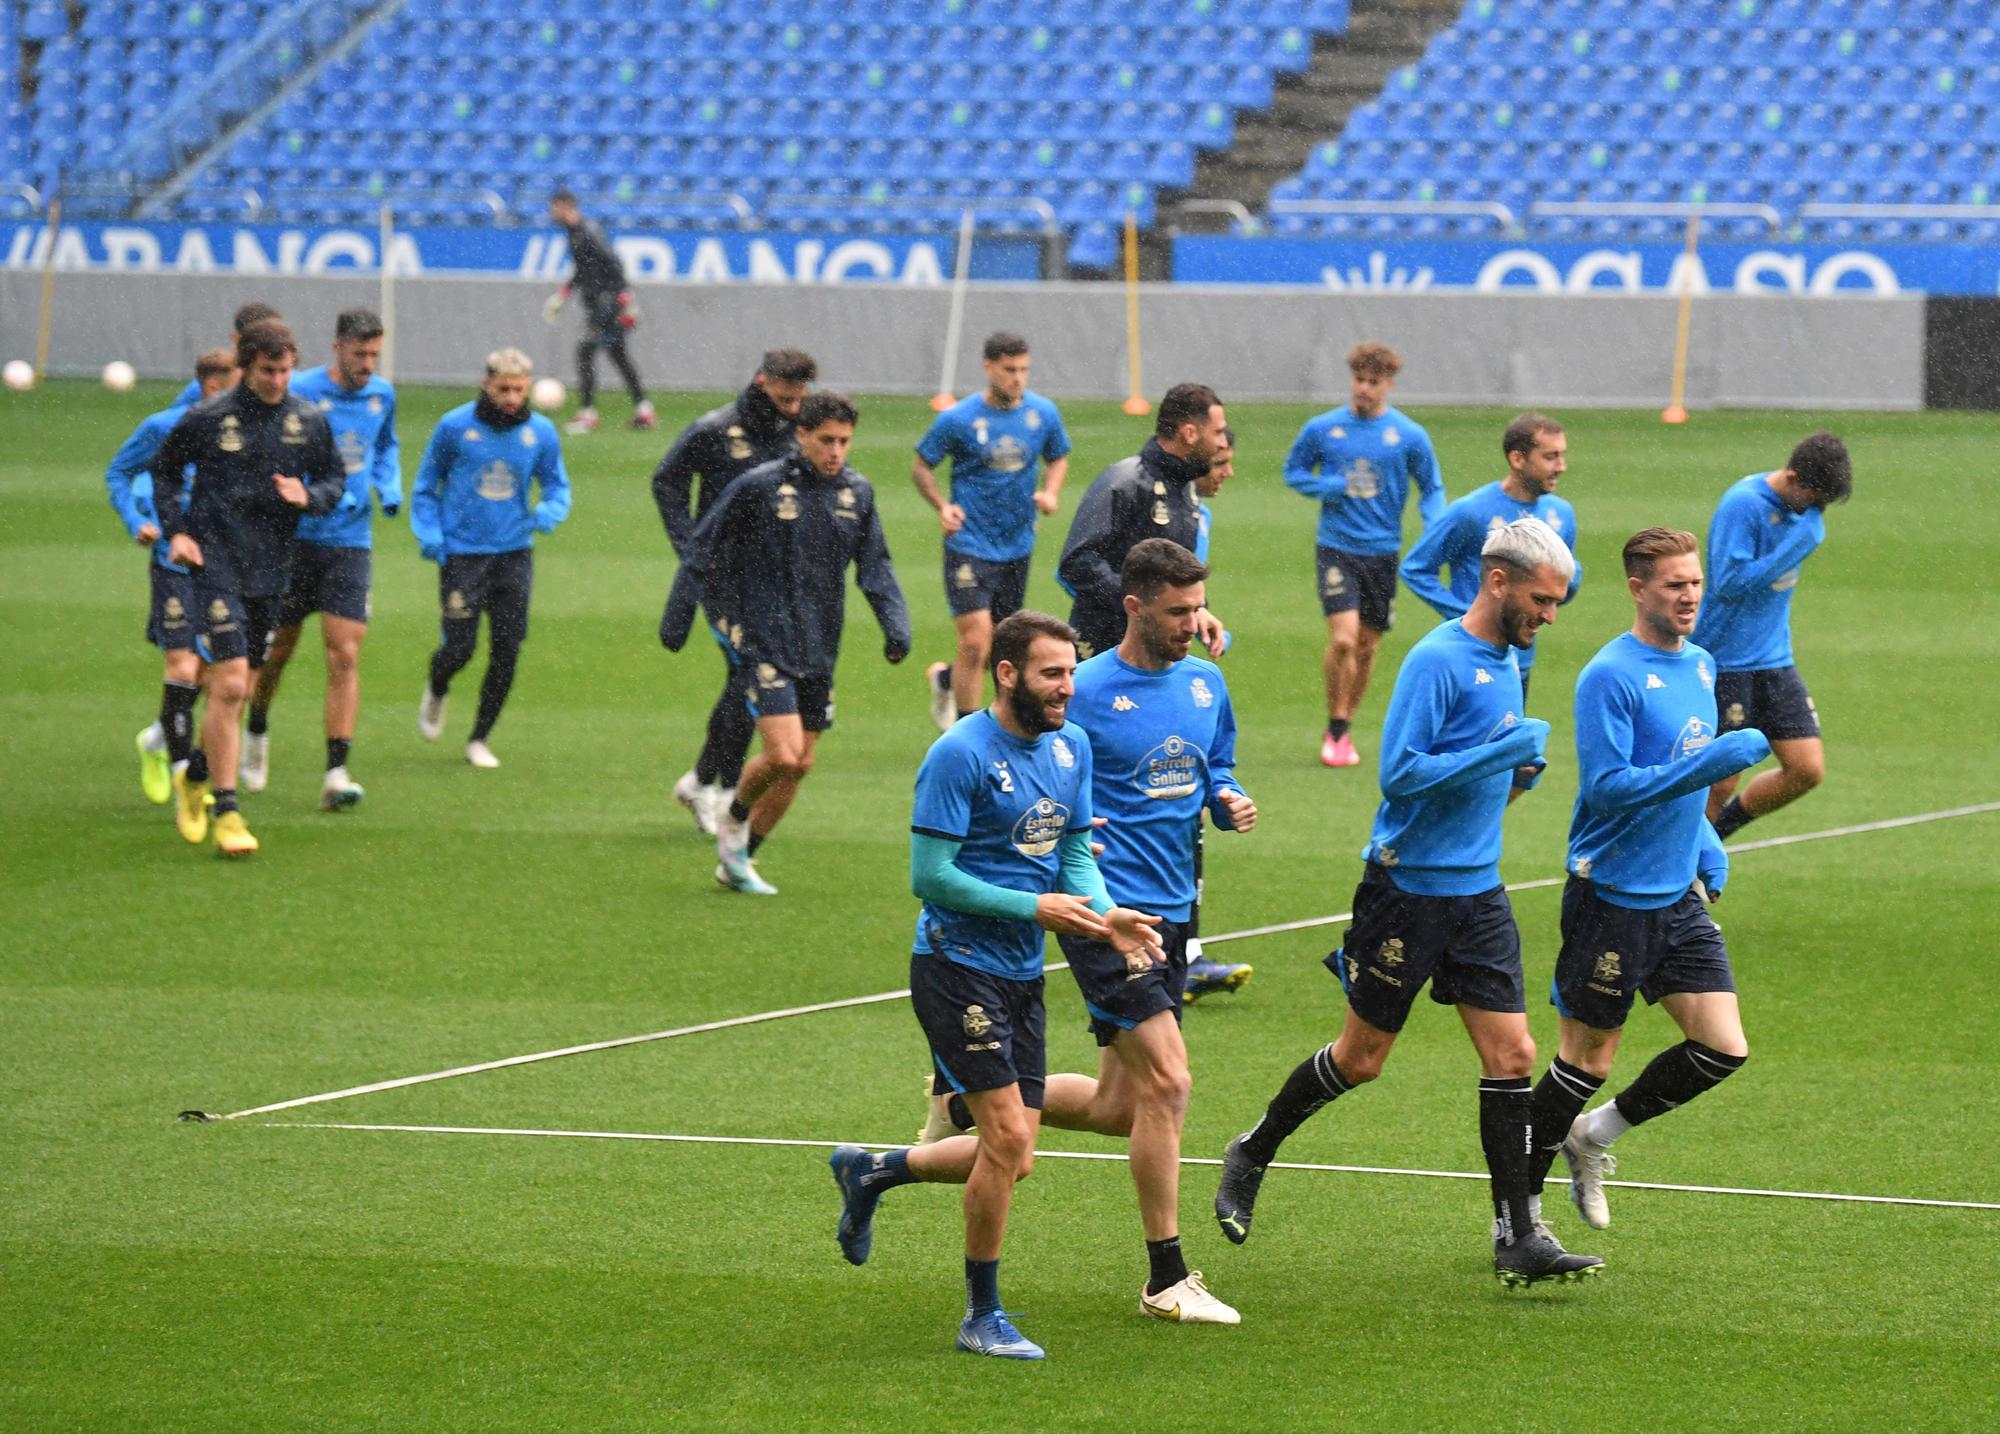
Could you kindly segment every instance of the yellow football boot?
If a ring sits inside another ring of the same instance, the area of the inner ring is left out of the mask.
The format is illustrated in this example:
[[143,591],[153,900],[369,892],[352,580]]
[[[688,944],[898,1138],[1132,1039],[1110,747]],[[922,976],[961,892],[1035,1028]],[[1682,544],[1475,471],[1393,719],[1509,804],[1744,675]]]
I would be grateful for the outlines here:
[[233,810],[216,815],[213,824],[216,849],[224,857],[243,857],[256,853],[260,847],[258,841],[248,830],[240,811]]
[[188,843],[199,845],[207,839],[210,823],[209,809],[213,804],[214,798],[207,782],[189,782],[184,769],[177,769],[172,772],[171,782],[176,801],[176,820],[180,833]]
[[137,735],[136,742],[140,763],[140,775],[142,790],[148,801],[156,805],[165,804],[173,798],[171,760],[163,744],[157,751],[149,747],[147,739],[150,728]]

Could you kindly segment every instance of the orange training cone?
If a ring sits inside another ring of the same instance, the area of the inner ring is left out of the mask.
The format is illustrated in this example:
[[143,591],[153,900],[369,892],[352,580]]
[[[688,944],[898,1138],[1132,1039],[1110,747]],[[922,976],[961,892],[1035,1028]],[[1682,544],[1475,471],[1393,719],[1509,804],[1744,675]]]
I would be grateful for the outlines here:
[[951,408],[956,401],[950,393],[940,392],[932,397],[929,405],[932,411],[941,413]]
[[1661,412],[1661,421],[1666,424],[1677,425],[1685,424],[1688,419],[1688,412],[1684,407],[1678,404],[1673,404]]

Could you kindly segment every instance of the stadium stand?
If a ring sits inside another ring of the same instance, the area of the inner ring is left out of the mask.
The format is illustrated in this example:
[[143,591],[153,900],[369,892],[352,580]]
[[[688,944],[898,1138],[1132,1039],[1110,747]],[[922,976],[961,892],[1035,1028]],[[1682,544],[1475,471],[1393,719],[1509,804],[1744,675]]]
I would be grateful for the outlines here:
[[730,226],[750,217],[778,228],[871,232],[948,227],[971,204],[985,228],[1025,233],[1060,226],[1076,265],[1109,265],[1127,209],[1151,226],[1160,192],[1188,186],[1198,153],[1230,145],[1237,112],[1270,105],[1276,76],[1305,69],[1317,37],[1346,27],[1348,0],[1195,0],[1171,6],[1128,0],[828,0],[776,9],[758,0],[637,0],[612,14],[586,0],[547,0],[525,21],[513,0],[319,0],[290,4],[237,0],[0,1],[19,24],[25,66],[14,85],[0,178],[74,196],[99,212],[131,212],[133,195],[159,218],[345,223],[372,220],[380,196],[393,195],[406,224],[536,216],[554,183],[570,183],[611,226]]
[[[1540,238],[1664,239],[1679,234],[1685,220],[1660,208],[1689,203],[1729,207],[1705,222],[1710,234],[1755,239],[1779,226],[1800,240],[1943,242],[2000,237],[2000,217],[1883,214],[1878,207],[1990,205],[2000,146],[2000,11],[1979,0],[1469,0],[1455,24],[1433,36],[1422,60],[1396,71],[1376,99],[1354,111],[1339,135],[1316,146],[1300,171],[1272,188],[1269,224],[1280,235],[1394,236],[1492,235],[1506,224],[1496,205]],[[1304,212],[1291,206],[1323,202],[1458,206],[1463,212]],[[1588,212],[1609,204],[1657,209],[1649,213]]]

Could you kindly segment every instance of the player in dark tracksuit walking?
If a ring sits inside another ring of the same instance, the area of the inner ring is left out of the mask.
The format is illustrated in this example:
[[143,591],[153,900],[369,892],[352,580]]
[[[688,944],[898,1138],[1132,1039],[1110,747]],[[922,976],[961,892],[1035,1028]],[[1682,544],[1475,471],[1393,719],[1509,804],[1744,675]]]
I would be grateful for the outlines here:
[[624,380],[634,406],[632,427],[644,430],[656,427],[657,419],[626,346],[626,333],[637,325],[637,310],[622,264],[601,227],[583,217],[573,192],[558,189],[549,202],[549,216],[566,231],[573,268],[572,279],[546,302],[543,316],[553,324],[572,290],[581,293],[585,312],[585,332],[577,351],[581,408],[566,430],[574,434],[591,433],[599,423],[594,406],[597,349],[604,348]]
[[797,425],[799,453],[752,470],[733,482],[693,532],[669,597],[660,632],[662,644],[676,651],[687,641],[698,601],[728,614],[730,643],[749,674],[749,695],[763,749],[744,769],[734,799],[717,827],[718,882],[742,893],[776,894],[753,867],[752,854],[778,824],[812,765],[817,736],[833,723],[833,678],[844,620],[847,567],[850,562],[884,632],[886,660],[900,663],[911,650],[910,620],[886,543],[871,484],[845,463],[859,412],[841,395],[818,392],[802,402]]
[[[1115,648],[1124,634],[1125,618],[1119,574],[1126,554],[1143,538],[1165,538],[1193,552],[1199,539],[1200,509],[1195,485],[1223,440],[1225,417],[1221,400],[1206,385],[1182,384],[1170,389],[1161,402],[1154,436],[1136,456],[1119,461],[1097,475],[1081,500],[1059,560],[1056,578],[1073,599],[1070,624],[1077,631],[1080,653],[1086,657]],[[1219,653],[1223,625],[1205,609],[1200,618],[1199,639],[1211,654]]]
[[[817,369],[810,355],[791,348],[766,351],[755,376],[734,400],[696,419],[671,446],[653,475],[653,493],[676,557],[684,561],[694,528],[734,479],[750,470],[798,451],[793,424]],[[702,834],[713,835],[720,815],[733,797],[755,728],[746,703],[745,672],[727,638],[727,616],[709,603],[706,617],[726,661],[725,684],[709,715],[706,740],[694,766],[675,783],[674,797],[690,813]]]

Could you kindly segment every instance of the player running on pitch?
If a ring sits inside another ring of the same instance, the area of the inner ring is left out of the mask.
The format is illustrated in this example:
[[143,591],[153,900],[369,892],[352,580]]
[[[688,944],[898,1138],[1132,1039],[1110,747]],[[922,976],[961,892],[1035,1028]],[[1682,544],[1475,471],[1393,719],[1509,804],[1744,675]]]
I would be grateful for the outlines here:
[[[796,349],[776,349],[765,352],[754,376],[734,400],[697,418],[669,448],[653,476],[653,494],[677,559],[683,560],[694,528],[737,476],[797,451],[794,423],[818,369],[812,357]],[[747,703],[747,672],[738,661],[723,626],[711,612],[707,621],[726,663],[724,686],[709,714],[704,745],[693,767],[673,785],[674,800],[689,811],[700,833],[712,836],[735,791],[756,728]]]
[[1317,539],[1318,588],[1329,635],[1322,663],[1328,720],[1319,760],[1329,767],[1356,766],[1361,761],[1350,736],[1352,718],[1368,687],[1381,637],[1391,628],[1404,507],[1411,483],[1419,490],[1419,511],[1426,530],[1442,514],[1447,501],[1434,450],[1425,429],[1387,403],[1402,362],[1397,354],[1381,343],[1362,343],[1347,355],[1351,376],[1350,402],[1307,421],[1287,456],[1283,475],[1288,486],[1322,504]]
[[342,496],[347,478],[329,427],[320,410],[287,392],[299,348],[290,330],[274,319],[248,326],[238,342],[239,385],[190,410],[167,436],[152,464],[155,503],[171,562],[187,567],[207,675],[202,744],[176,778],[180,834],[198,845],[209,832],[209,782],[213,778],[214,840],[222,855],[247,856],[259,848],[236,803],[240,722],[253,671],[263,664],[289,574],[301,514],[327,514]]
[[382,320],[369,309],[343,311],[336,320],[332,363],[299,374],[291,391],[326,414],[347,472],[347,489],[331,514],[300,520],[298,548],[271,650],[251,696],[242,763],[243,789],[261,792],[268,782],[268,713],[307,616],[320,612],[328,675],[324,707],[326,762],[320,798],[322,811],[344,811],[362,800],[363,788],[349,777],[347,767],[359,706],[358,656],[371,610],[372,564],[371,511],[377,501],[386,519],[398,514],[403,495],[393,387],[377,373],[385,340]]
[[[1031,363],[1026,339],[997,331],[983,343],[986,389],[941,412],[916,448],[911,480],[938,515],[943,534],[944,587],[958,639],[953,662],[933,664],[927,671],[932,721],[942,730],[979,708],[993,625],[1023,606],[1039,515],[1055,513],[1068,471],[1070,444],[1055,403],[1026,388]],[[950,499],[939,490],[935,468],[950,461]]]
[[[185,769],[191,757],[193,738],[192,710],[200,688],[201,663],[196,648],[194,602],[189,571],[168,560],[168,548],[154,503],[151,464],[165,438],[188,410],[179,404],[148,416],[121,446],[105,472],[109,499],[134,543],[150,547],[147,640],[162,651],[164,662],[162,698],[157,718],[136,736],[142,793],[156,805],[173,799],[173,778]],[[238,370],[233,349],[215,349],[202,354],[195,367],[200,402],[236,385]]]
[[1523,717],[1515,653],[1532,645],[1538,630],[1553,621],[1573,573],[1573,557],[1554,531],[1531,517],[1494,531],[1483,545],[1481,589],[1463,617],[1440,626],[1415,643],[1399,670],[1389,704],[1380,765],[1382,795],[1344,943],[1325,959],[1346,992],[1347,1011],[1341,1036],[1293,1070],[1254,1128],[1228,1142],[1214,1212],[1228,1239],[1247,1240],[1262,1178],[1284,1139],[1321,1108],[1379,1075],[1423,986],[1428,980],[1433,1002],[1455,1005],[1480,1060],[1479,1125],[1494,1212],[1493,1262],[1497,1279],[1509,1287],[1592,1275],[1603,1261],[1566,1252],[1540,1220],[1530,1176],[1533,1043],[1527,1019],[1519,933],[1499,873],[1503,815],[1514,794],[1539,776],[1549,723]]
[[[1404,558],[1398,573],[1408,588],[1447,620],[1462,616],[1476,595],[1481,581],[1480,550],[1489,532],[1525,516],[1536,516],[1562,537],[1575,557],[1576,521],[1573,506],[1554,492],[1566,469],[1567,438],[1556,419],[1528,412],[1511,421],[1503,434],[1502,444],[1508,475],[1452,502]],[[1518,651],[1524,703],[1527,697],[1537,645]],[[1572,601],[1582,582],[1583,568],[1578,560],[1565,602]],[[1449,567],[1449,582],[1440,579],[1440,570]]]
[[[1742,1068],[1748,1054],[1728,953],[1706,902],[1720,896],[1729,865],[1720,840],[1702,812],[1705,790],[1768,756],[1770,742],[1754,727],[1718,734],[1713,656],[1691,641],[1704,588],[1697,542],[1690,532],[1650,527],[1626,542],[1622,561],[1636,609],[1633,628],[1606,645],[1583,669],[1574,695],[1579,786],[1571,826],[1562,913],[1562,941],[1551,998],[1559,1013],[1560,1052],[1535,1091],[1536,1159],[1530,1178],[1538,1191],[1558,1148],[1570,1166],[1572,1200],[1593,1229],[1611,1223],[1602,1181],[1614,1166],[1607,1148],[1625,1131],[1688,1103]],[[1614,1100],[1579,1116],[1609,1074],[1631,1006],[1639,995],[1665,1009],[1687,1039],[1659,1054]]]
[[1817,432],[1798,443],[1783,470],[1747,476],[1727,490],[1711,522],[1706,546],[1711,580],[1693,638],[1716,662],[1716,698],[1723,732],[1752,726],[1766,734],[1779,769],[1757,775],[1739,793],[1735,776],[1718,783],[1707,798],[1708,816],[1725,840],[1752,819],[1784,807],[1818,786],[1825,776],[1824,746],[1815,705],[1793,661],[1789,612],[1803,562],[1824,541],[1826,508],[1851,496],[1851,463],[1845,444],[1831,433]]
[[833,679],[844,625],[847,568],[851,565],[885,635],[884,656],[894,665],[909,655],[911,638],[908,612],[895,575],[871,484],[847,463],[859,410],[840,394],[821,392],[804,399],[797,423],[799,451],[735,479],[691,535],[660,623],[661,642],[673,651],[685,644],[698,602],[723,626],[745,671],[762,750],[744,768],[733,798],[717,825],[718,883],[755,896],[777,894],[756,869],[753,857],[784,816],[813,765],[818,738],[834,721]]
[[422,557],[438,566],[442,640],[432,655],[418,710],[419,734],[435,741],[445,728],[449,682],[473,659],[481,613],[489,623],[489,658],[464,759],[476,769],[500,766],[487,741],[509,694],[528,629],[535,535],[553,532],[571,513],[571,492],[554,423],[527,407],[533,361],[518,348],[501,348],[488,356],[480,397],[445,413],[428,441],[412,490],[411,527]]
[[829,1160],[843,1203],[836,1236],[844,1257],[858,1266],[869,1258],[876,1205],[887,1190],[916,1181],[964,1185],[966,1310],[957,1338],[958,1350],[1003,1358],[1041,1360],[1045,1351],[1017,1330],[1001,1303],[997,1270],[1015,1183],[1031,1170],[1045,1087],[1044,930],[1102,941],[1123,961],[1150,966],[1164,959],[1154,917],[1113,905],[1091,853],[1092,761],[1088,737],[1066,718],[1076,667],[1074,631],[1048,614],[1022,610],[996,625],[990,650],[997,698],[987,710],[959,722],[933,743],[919,771],[912,817],[911,886],[922,902],[910,965],[912,1003],[939,1074],[962,1100],[980,1135],[876,1153],[841,1145]]

